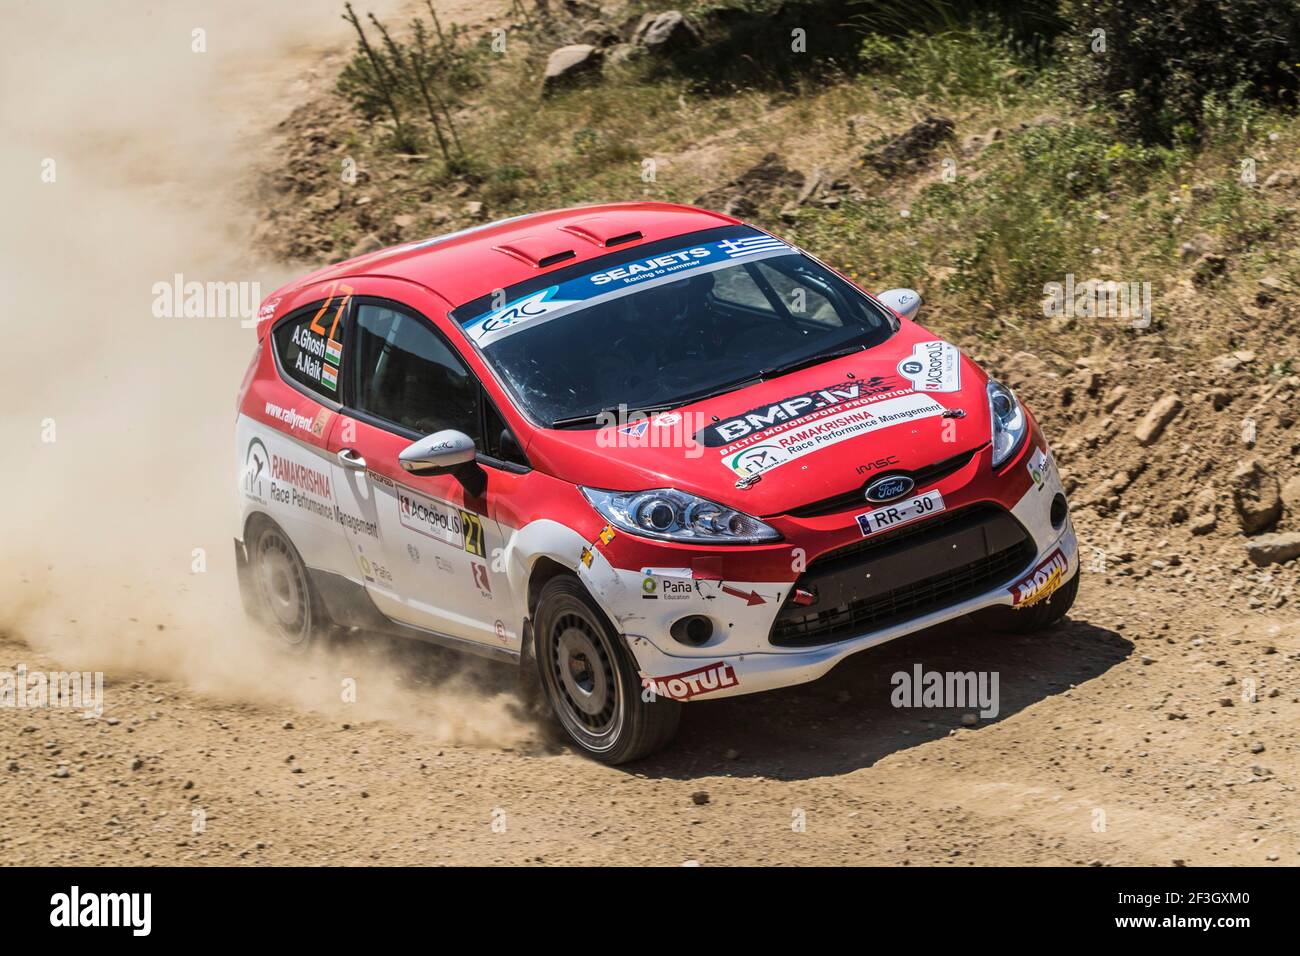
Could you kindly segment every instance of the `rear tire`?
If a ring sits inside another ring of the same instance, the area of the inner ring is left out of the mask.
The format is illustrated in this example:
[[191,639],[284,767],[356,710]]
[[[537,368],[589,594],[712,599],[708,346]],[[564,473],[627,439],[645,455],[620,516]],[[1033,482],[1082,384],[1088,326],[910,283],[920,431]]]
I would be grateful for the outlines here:
[[992,629],[1012,633],[1025,634],[1045,630],[1059,623],[1072,607],[1077,595],[1082,574],[1081,568],[1072,579],[1046,598],[1024,609],[1002,606],[984,609],[975,615],[976,621]]
[[273,522],[268,520],[259,523],[248,537],[248,557],[254,617],[273,638],[280,649],[297,654],[305,653],[327,627],[327,621],[321,600],[315,590],[304,562],[285,532]]
[[642,758],[667,744],[675,734],[680,719],[681,703],[655,696],[645,702],[636,664],[628,647],[580,582],[570,575],[559,575],[546,582],[539,597],[534,630],[534,654],[542,689],[556,719],[568,738],[588,755],[604,763],[615,765]]

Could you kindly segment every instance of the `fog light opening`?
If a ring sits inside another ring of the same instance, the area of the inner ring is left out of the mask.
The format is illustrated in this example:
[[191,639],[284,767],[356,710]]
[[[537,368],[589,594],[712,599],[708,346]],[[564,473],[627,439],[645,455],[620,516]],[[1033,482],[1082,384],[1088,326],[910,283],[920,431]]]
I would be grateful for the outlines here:
[[1064,523],[1068,514],[1068,505],[1065,496],[1059,492],[1053,499],[1050,510],[1050,520],[1053,528],[1059,530]]
[[713,623],[708,617],[701,615],[689,615],[675,621],[670,628],[670,632],[673,638],[680,643],[697,648],[708,642],[713,632]]

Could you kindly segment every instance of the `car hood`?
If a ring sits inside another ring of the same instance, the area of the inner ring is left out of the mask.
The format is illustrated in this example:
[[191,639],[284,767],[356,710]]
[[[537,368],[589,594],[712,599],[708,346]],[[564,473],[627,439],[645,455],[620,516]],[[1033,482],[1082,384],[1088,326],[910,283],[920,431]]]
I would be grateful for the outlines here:
[[781,514],[859,489],[880,473],[921,469],[980,447],[991,438],[985,374],[956,348],[914,323],[903,320],[899,332],[878,346],[657,415],[601,429],[536,430],[526,452],[537,468],[576,484],[623,492],[668,486],[687,491],[760,517]]

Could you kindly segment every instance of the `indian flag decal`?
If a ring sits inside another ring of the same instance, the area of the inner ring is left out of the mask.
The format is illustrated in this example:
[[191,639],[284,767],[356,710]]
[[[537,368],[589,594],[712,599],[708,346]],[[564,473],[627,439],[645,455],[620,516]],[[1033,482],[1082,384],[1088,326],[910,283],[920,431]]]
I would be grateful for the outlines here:
[[326,358],[337,365],[341,364],[341,359],[342,343],[334,340],[331,338],[327,340],[326,351]]
[[334,367],[326,364],[322,366],[322,383],[332,390],[337,390],[338,374],[338,370]]

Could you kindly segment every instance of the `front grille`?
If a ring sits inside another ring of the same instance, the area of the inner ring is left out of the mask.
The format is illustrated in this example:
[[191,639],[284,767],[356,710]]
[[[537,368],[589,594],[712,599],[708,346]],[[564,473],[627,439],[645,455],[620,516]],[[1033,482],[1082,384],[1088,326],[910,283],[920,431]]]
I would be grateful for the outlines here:
[[[947,477],[966,465],[984,446],[975,448],[939,462],[911,471],[895,469],[882,471],[870,477],[867,483],[887,476],[904,475],[912,478],[915,491],[919,492]],[[867,501],[864,495],[865,484],[848,492],[814,502],[788,511],[791,516],[801,518],[815,517],[835,513],[856,507],[872,507],[874,503]]]
[[1031,563],[1036,553],[1032,538],[1006,510],[990,504],[961,509],[841,548],[814,561],[795,586],[818,595],[815,604],[805,608],[787,601],[772,625],[769,640],[774,645],[792,647],[831,643],[878,630],[946,608],[1013,579]]

